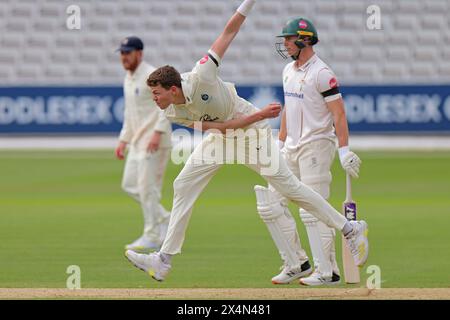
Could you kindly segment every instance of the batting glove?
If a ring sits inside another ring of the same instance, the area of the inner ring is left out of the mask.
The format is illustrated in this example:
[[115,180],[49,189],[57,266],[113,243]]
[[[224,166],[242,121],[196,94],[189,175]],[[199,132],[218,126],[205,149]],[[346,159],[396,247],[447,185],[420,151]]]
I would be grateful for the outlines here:
[[350,151],[349,147],[347,146],[339,148],[339,156],[341,164],[343,168],[350,176],[354,178],[358,178],[359,171],[360,165],[362,162],[360,159],[354,152]]

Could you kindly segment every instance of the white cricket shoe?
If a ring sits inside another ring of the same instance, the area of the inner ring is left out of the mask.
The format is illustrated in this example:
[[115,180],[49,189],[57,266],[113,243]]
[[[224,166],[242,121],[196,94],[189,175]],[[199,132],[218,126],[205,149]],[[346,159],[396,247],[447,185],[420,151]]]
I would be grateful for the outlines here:
[[355,264],[359,267],[363,266],[367,260],[369,251],[369,244],[367,236],[368,236],[368,226],[365,221],[361,220],[362,221],[350,221],[351,226],[352,224],[353,230],[349,234],[345,236],[347,243],[349,247],[354,260]]
[[300,267],[292,268],[286,265],[284,265],[280,268],[282,269],[281,273],[276,276],[272,278],[272,283],[275,284],[288,284],[293,281],[297,279],[308,275],[312,273],[312,268],[309,262],[310,261],[305,261]]
[[132,243],[125,246],[126,251],[127,250],[132,250],[136,252],[144,253],[148,253],[152,251],[156,251],[159,250],[161,245],[149,240],[145,235],[142,235],[141,237],[136,240]]
[[317,271],[316,270],[313,274],[308,277],[301,278],[299,281],[300,284],[307,286],[331,285],[335,285],[340,283],[340,276],[334,272],[333,272],[331,277],[324,277]]
[[150,275],[154,279],[158,281],[163,281],[169,272],[171,267],[171,265],[164,263],[161,259],[159,253],[144,254],[140,254],[135,252],[131,250],[126,250],[125,255],[130,262],[136,267],[140,269]]

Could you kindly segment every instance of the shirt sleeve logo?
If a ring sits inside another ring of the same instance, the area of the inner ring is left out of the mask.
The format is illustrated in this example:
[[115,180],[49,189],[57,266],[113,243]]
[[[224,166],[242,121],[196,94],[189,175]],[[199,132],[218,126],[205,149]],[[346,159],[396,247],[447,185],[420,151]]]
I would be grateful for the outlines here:
[[206,63],[209,59],[209,57],[210,56],[206,55],[200,60],[200,64],[202,64],[202,65]]
[[330,79],[329,84],[330,88],[334,88],[338,86],[338,84],[337,79],[333,77],[333,78]]

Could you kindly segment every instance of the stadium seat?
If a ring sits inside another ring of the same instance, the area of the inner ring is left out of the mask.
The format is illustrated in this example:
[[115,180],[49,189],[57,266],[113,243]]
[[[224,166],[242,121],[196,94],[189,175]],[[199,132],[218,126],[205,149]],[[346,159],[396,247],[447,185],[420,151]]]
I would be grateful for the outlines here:
[[83,62],[88,61],[92,63],[98,63],[104,59],[104,53],[99,52],[94,48],[80,48],[76,50],[76,51],[79,61]]
[[339,47],[337,46],[332,48],[333,56],[333,61],[338,61],[349,62],[353,61],[353,59],[355,55],[355,50],[350,47]]
[[337,23],[336,22],[337,18],[333,15],[328,15],[330,14],[326,15],[320,15],[316,17],[314,17],[311,20],[315,25],[318,30],[319,36],[320,39],[324,33],[333,32],[333,31],[336,27]]
[[380,30],[375,30],[373,31],[365,31],[363,35],[361,37],[361,43],[364,45],[371,45],[378,46],[385,45],[386,41],[386,36],[384,32]]
[[422,28],[428,30],[432,30],[436,32],[440,31],[438,30],[443,30],[447,28],[447,17],[446,15],[438,14],[434,14],[432,15],[425,15],[421,17],[422,23]]
[[385,49],[383,49],[378,46],[364,46],[360,48],[359,52],[357,52],[357,60],[360,61],[367,61],[374,62],[383,60],[383,56],[385,56]]
[[267,18],[267,16],[272,16],[280,14],[284,14],[281,9],[278,1],[264,1],[259,4],[258,5],[255,9],[257,11],[258,15]]
[[349,14],[347,13],[354,14],[360,14],[366,12],[366,9],[368,5],[362,1],[358,0],[346,0],[341,2],[343,7],[342,12],[345,14]]
[[206,4],[202,5],[202,9],[205,15],[210,17],[213,16],[219,18],[223,18],[221,17],[226,16],[227,11],[228,13],[227,6],[224,2],[215,1],[213,2],[207,2]]
[[448,61],[441,61],[443,62],[439,63],[438,68],[439,75],[446,81],[450,81],[450,62]]
[[31,64],[24,63],[19,66],[16,69],[17,74],[18,78],[26,80],[33,79],[38,79],[40,74],[42,74],[41,70],[43,65],[39,65]]
[[450,9],[450,5],[448,1],[444,0],[425,0],[424,2],[424,6],[423,10],[424,12],[431,13],[444,14],[444,15],[448,14],[448,10]]
[[65,15],[66,11],[66,6],[57,5],[56,3],[44,3],[39,6],[39,10],[38,10],[40,18],[48,18],[57,17],[63,15]]
[[426,30],[419,32],[416,37],[417,41],[422,45],[428,45],[434,47],[438,45],[441,41],[441,35],[439,32],[433,31]]
[[348,14],[341,17],[343,18],[337,19],[337,28],[341,31],[339,32],[344,32],[347,30],[352,31],[356,31],[364,29],[366,27],[366,23],[363,18],[363,15],[359,14]]
[[137,19],[129,17],[122,17],[115,21],[116,28],[122,32],[130,34],[133,34],[138,31],[143,30],[137,26],[139,26],[139,22]]
[[393,9],[400,13],[408,13],[416,15],[416,14],[419,15],[422,11],[422,1],[393,1],[393,2],[395,6]]
[[356,76],[365,77],[363,78],[369,79],[373,81],[377,75],[378,73],[379,68],[376,62],[371,63],[363,62],[357,62],[354,67],[354,71]]
[[[11,84],[10,83],[8,80],[12,80],[13,74],[13,68],[11,65],[0,63],[0,79],[2,79],[2,83],[4,81],[6,82],[2,84],[5,85]],[[5,81],[4,79],[9,79],[7,80]]]
[[404,30],[395,30],[395,32],[390,32],[387,37],[387,42],[391,45],[400,45],[406,48],[408,48],[413,45],[413,39],[416,39],[416,35],[413,35],[410,31]]
[[389,61],[393,61],[397,63],[397,64],[401,64],[401,62],[408,61],[408,59],[412,56],[412,52],[409,48],[405,46],[396,45],[394,46],[389,46],[387,49],[387,57]]
[[173,11],[173,2],[171,1],[164,1],[158,2],[153,0],[150,7],[150,11],[152,15],[152,17],[164,17],[168,15],[169,13]]
[[25,4],[15,3],[11,8],[8,14],[16,18],[24,18],[28,19],[32,17],[33,14],[31,6]]
[[[236,1],[182,0],[156,1],[128,1],[112,0],[106,1],[82,0],[72,3],[80,6],[82,15],[81,30],[70,31],[65,28],[66,7],[70,4],[59,0],[5,0],[0,2],[0,28],[4,31],[0,36],[0,68],[5,68],[3,82],[21,85],[34,77],[33,84],[46,85],[48,80],[54,83],[56,75],[61,74],[60,69],[50,72],[47,80],[41,66],[56,60],[58,67],[67,51],[66,60],[70,60],[69,75],[65,74],[58,84],[73,83],[70,74],[77,65],[81,70],[73,76],[77,83],[82,83],[84,74],[86,83],[121,83],[124,74],[118,56],[114,51],[125,36],[136,35],[142,38],[146,47],[146,56],[156,65],[171,63],[186,71],[192,68],[194,62],[201,58],[222,29],[228,18],[238,5]],[[418,73],[423,81],[441,79],[448,67],[445,63],[450,57],[450,25],[448,17],[450,2],[446,0],[410,0],[406,1],[380,0],[373,2],[382,9],[382,30],[369,30],[366,26],[366,9],[372,2],[356,0],[331,1],[327,0],[309,1],[306,5],[295,0],[260,0],[234,42],[223,63],[233,82],[258,83],[279,83],[279,70],[288,62],[278,57],[274,47],[276,39],[287,19],[294,16],[303,16],[312,20],[318,29],[320,41],[316,49],[322,59],[329,64],[338,75],[341,82],[347,83],[362,81],[367,83],[389,81],[395,81],[396,77],[402,77],[403,82],[414,82]],[[378,71],[356,65],[355,61],[361,63],[376,63],[380,66]],[[435,65],[434,74],[427,69],[428,62]],[[96,79],[92,79],[92,74],[83,67],[92,68]],[[252,71],[242,67],[244,63],[257,71]],[[11,56],[10,52],[22,52],[28,53]],[[93,59],[96,63],[87,62]]]
[[192,1],[186,0],[184,1],[178,1],[176,5],[176,12],[178,16],[187,17],[185,18],[191,17],[195,17],[196,15],[199,10],[198,6],[199,2],[197,1]]
[[69,74],[68,66],[66,65],[46,65],[44,69],[44,75],[48,78],[53,80],[57,80],[63,78]]
[[14,65],[17,59],[17,55],[15,52],[11,51],[3,51],[5,52],[0,52],[0,64],[5,65]]
[[47,62],[49,58],[48,54],[46,54],[41,50],[30,49],[25,51],[21,54],[19,58],[28,63],[33,64],[41,65]]
[[428,77],[436,74],[436,67],[434,63],[430,62],[415,62],[409,66],[410,68],[410,74],[413,76],[418,78],[418,80],[421,80]]
[[127,2],[129,1],[122,3],[121,7],[119,7],[119,11],[121,16],[123,17],[127,17],[135,19],[138,17],[146,18],[143,14],[144,10],[144,5],[143,7],[142,2],[134,1]]
[[404,65],[400,64],[396,62],[388,61],[386,61],[383,65],[382,69],[382,73],[385,75],[387,82],[391,79],[393,79],[392,83],[393,82],[396,82],[402,79],[407,75],[407,71]]
[[96,17],[111,17],[117,14],[118,9],[119,10],[118,6],[113,3],[104,1],[96,3],[94,7],[92,8]]
[[414,50],[414,57],[415,61],[435,61],[437,57],[437,52],[432,48],[425,46],[421,47],[416,47]]
[[19,49],[23,46],[25,41],[26,41],[25,37],[26,36],[21,33],[15,33],[11,34],[9,33],[7,34],[5,33],[1,35],[0,40],[0,47],[11,50]]
[[401,13],[395,17],[393,24],[396,31],[397,29],[404,30],[409,30],[407,31],[413,30],[419,27],[420,25],[419,17],[414,14],[407,14]]
[[315,2],[315,8],[316,14],[320,15],[323,14],[336,14],[334,13],[338,12],[338,7],[336,2],[334,1],[319,0]]
[[[48,61],[52,64],[56,64],[69,65],[73,63],[74,61],[78,61],[80,60],[75,60],[75,56],[76,56],[78,50],[69,49],[65,48],[53,48],[47,52]],[[80,61],[84,61],[86,60],[82,60]]]
[[53,41],[53,39],[51,35],[43,34],[33,34],[32,36],[28,36],[24,44],[27,48],[40,48],[44,53],[46,48],[47,49]]

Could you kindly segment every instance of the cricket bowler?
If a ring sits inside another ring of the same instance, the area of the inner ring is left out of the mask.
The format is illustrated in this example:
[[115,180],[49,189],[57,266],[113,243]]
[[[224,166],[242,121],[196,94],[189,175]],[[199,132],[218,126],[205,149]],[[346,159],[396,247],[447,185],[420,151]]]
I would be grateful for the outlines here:
[[171,147],[171,123],[157,106],[153,100],[151,93],[146,85],[146,77],[156,69],[143,60],[143,42],[137,37],[126,37],[122,42],[119,48],[122,65],[127,72],[123,83],[124,97],[124,119],[115,156],[122,161],[125,157],[125,152],[128,147],[122,182],[122,189],[140,204],[143,214],[144,226],[142,235],[136,240],[130,244],[126,245],[126,249],[142,252],[148,252],[159,249],[167,231],[170,212],[166,211],[160,203],[163,178],[167,163],[170,157]]
[[[238,150],[234,160],[257,172],[281,194],[331,227],[343,232],[349,245],[356,264],[360,266],[367,260],[369,247],[367,236],[367,224],[363,221],[348,221],[316,192],[302,183],[292,173],[281,156],[267,120],[278,116],[282,106],[278,103],[270,104],[260,110],[237,95],[234,85],[222,81],[218,76],[218,68],[227,49],[233,40],[257,0],[244,0],[229,21],[204,58],[197,63],[192,71],[181,75],[174,67],[166,66],[158,69],[149,76],[147,83],[151,89],[156,103],[165,113],[169,120],[193,128],[200,128],[205,131],[213,129],[217,132],[208,135],[195,149],[182,170],[174,182],[174,197],[167,235],[159,252],[148,254],[140,254],[130,250],[124,252],[130,262],[158,281],[163,281],[171,269],[171,260],[174,255],[180,253],[194,203],[215,173],[226,163],[218,161],[213,155],[225,150],[230,142],[234,142]],[[279,214],[279,210],[271,210],[280,203],[272,198],[268,190],[256,190],[258,211],[266,224],[277,247],[284,255],[292,272],[302,272],[302,268],[291,249],[282,230],[288,222],[290,228],[297,228]],[[259,155],[271,150],[269,168]],[[240,135],[242,131],[256,134]]]

